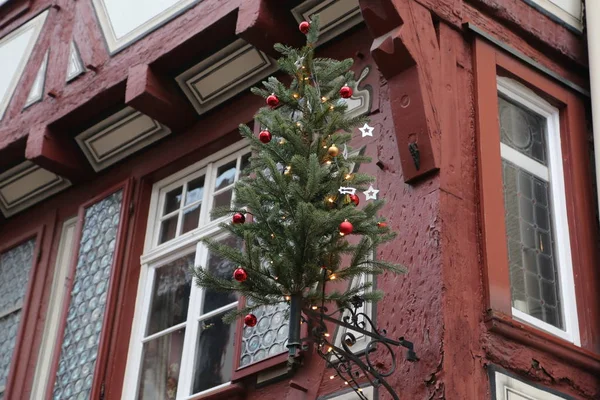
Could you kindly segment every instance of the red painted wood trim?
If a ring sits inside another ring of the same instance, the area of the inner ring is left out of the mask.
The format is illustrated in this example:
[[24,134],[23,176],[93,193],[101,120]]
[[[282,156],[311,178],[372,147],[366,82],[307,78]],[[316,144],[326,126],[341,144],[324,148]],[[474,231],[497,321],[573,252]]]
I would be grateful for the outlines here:
[[500,150],[500,141],[496,78],[496,59],[495,51],[492,46],[477,39],[474,44],[475,74],[476,136],[477,140],[481,219],[485,285],[487,289],[486,308],[509,315],[512,311],[507,250],[504,204]]
[[24,14],[29,10],[31,6],[32,0],[16,0],[13,5],[9,3],[0,8],[0,30],[6,26],[17,18]]
[[26,374],[29,363],[34,362],[32,358],[37,358],[37,348],[33,349],[36,336],[36,327],[43,299],[44,286],[48,272],[48,258],[52,242],[57,213],[51,213],[40,225],[33,230],[19,236],[11,241],[7,241],[0,249],[0,254],[19,245],[28,240],[35,238],[35,245],[29,278],[21,311],[21,320],[19,324],[15,346],[13,352],[12,367],[7,378],[6,387],[4,394],[5,398],[22,398],[22,394],[25,389]]
[[[597,300],[598,283],[600,279],[600,272],[598,268],[599,250],[596,246],[598,233],[596,224],[591,172],[588,153],[587,130],[585,123],[585,103],[577,95],[480,39],[476,39],[474,45],[477,118],[477,130],[482,219],[485,286],[488,292],[488,305],[492,312],[505,318],[512,315],[509,275],[506,246],[498,122],[497,115],[496,74],[505,75],[518,80],[560,109],[561,139],[567,211],[581,344],[581,348],[540,331],[539,335],[551,337],[552,343],[559,342],[570,348],[574,347],[583,352],[600,353],[600,305]],[[540,349],[557,350],[546,345],[536,344]],[[506,329],[494,327],[495,331],[506,333]],[[516,335],[511,331],[507,335],[512,337]],[[528,330],[537,330],[527,326]]]
[[85,210],[94,204],[119,190],[123,190],[123,199],[112,267],[111,275],[107,297],[107,301],[103,323],[103,327],[100,338],[90,398],[99,398],[100,388],[104,377],[107,347],[107,341],[110,336],[108,332],[112,325],[112,318],[108,317],[114,308],[114,289],[116,277],[119,270],[117,262],[120,258],[122,237],[127,230],[122,228],[127,222],[126,218],[130,204],[124,202],[129,199],[130,179],[116,185],[102,192],[83,204],[79,208],[75,239],[76,247],[72,254],[68,275],[66,292],[63,302],[60,320],[62,321],[59,328],[56,340],[54,358],[52,362],[50,375],[52,379],[49,383],[46,394],[45,399],[51,400],[60,358],[62,344],[71,297],[79,254],[82,231],[85,218]]
[[500,313],[493,313],[486,321],[487,328],[492,332],[500,334],[508,338],[525,345],[550,354],[553,356],[596,374],[600,374],[600,356],[597,354],[572,344],[552,335],[530,326],[516,321],[510,316],[504,315]]

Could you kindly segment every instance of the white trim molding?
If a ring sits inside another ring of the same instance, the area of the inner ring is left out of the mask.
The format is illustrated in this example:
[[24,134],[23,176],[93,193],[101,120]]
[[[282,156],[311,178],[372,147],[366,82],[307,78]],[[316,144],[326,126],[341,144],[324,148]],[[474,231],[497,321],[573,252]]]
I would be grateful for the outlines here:
[[518,379],[495,370],[492,376],[492,385],[495,389],[492,394],[494,400],[565,400],[569,398],[563,397],[558,395],[526,383]]
[[2,119],[16,89],[18,83],[23,73],[48,15],[48,11],[44,11],[12,32],[0,39],[0,60],[4,60],[0,64],[0,120]]
[[56,349],[56,339],[58,334],[62,307],[67,287],[66,282],[72,257],[73,250],[75,249],[75,232],[78,218],[74,217],[64,222],[59,243],[59,247],[55,264],[54,275],[51,292],[48,305],[48,311],[45,323],[42,341],[38,355],[38,360],[35,371],[30,400],[38,400],[44,398],[47,390],[51,369],[51,361],[53,360]]
[[100,171],[171,133],[170,129],[162,125],[148,116],[130,107],[127,107],[89,128],[75,137],[77,142],[95,171]]
[[68,180],[38,166],[29,161],[26,161],[0,174],[0,211],[7,217],[11,216],[63,190],[71,185]]
[[201,0],[163,0],[159,1],[145,0],[92,0],[109,52],[114,54],[150,33],[183,13]]
[[24,108],[26,108],[42,100],[43,96],[46,77],[46,72],[48,63],[49,55],[49,51],[47,51],[41,64],[35,79],[33,83],[26,101]]
[[330,40],[363,21],[358,0],[309,0],[304,2],[292,9],[292,13],[298,23],[304,20],[309,21],[315,14],[319,14],[320,18],[320,30],[319,45]]
[[265,54],[243,40],[239,39],[219,51],[176,77],[176,81],[194,106],[198,114],[202,114],[226,100],[247,89],[256,82],[272,73],[278,69],[277,63]]
[[548,161],[547,167],[519,153],[507,146],[501,146],[501,156],[509,161],[548,182],[550,189],[550,204],[552,219],[552,232],[554,237],[557,271],[559,275],[557,279],[562,314],[565,329],[560,329],[537,318],[531,316],[513,306],[512,311],[515,318],[579,346],[580,339],[572,261],[568,219],[567,213],[560,126],[559,110],[525,86],[510,78],[497,77],[497,91],[507,98],[544,118],[546,122],[546,134]]

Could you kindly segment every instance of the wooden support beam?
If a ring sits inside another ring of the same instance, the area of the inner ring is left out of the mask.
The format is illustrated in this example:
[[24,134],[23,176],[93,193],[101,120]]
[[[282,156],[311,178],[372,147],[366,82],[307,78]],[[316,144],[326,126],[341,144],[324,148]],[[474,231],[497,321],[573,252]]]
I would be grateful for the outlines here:
[[174,132],[181,131],[192,125],[196,120],[196,115],[191,106],[179,95],[168,81],[154,72],[150,66],[146,64],[139,64],[129,68],[126,87],[125,103],[169,128]]
[[30,129],[25,150],[25,158],[45,169],[69,180],[72,182],[77,182],[82,180],[92,174],[92,170],[85,158],[73,139],[66,137],[62,137],[57,134],[44,125],[38,125]]
[[288,45],[299,47],[304,44],[304,36],[298,29],[298,25],[289,10],[288,1],[256,0],[245,0],[240,4],[236,26],[236,34],[247,42],[251,44],[259,50],[275,58],[281,57],[273,48],[274,43],[285,43]]
[[439,64],[440,60],[438,40],[431,16],[427,9],[413,1],[403,0],[359,0],[364,19],[374,39],[371,49],[372,56],[383,76],[388,80],[391,108],[404,178],[407,183],[414,183],[439,169],[440,163],[440,121],[438,100],[435,94],[440,90]]

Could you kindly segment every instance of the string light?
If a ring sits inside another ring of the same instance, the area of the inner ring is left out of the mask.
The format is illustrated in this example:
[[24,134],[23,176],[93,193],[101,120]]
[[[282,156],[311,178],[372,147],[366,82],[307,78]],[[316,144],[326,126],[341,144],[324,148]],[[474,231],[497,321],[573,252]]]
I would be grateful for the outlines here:
[[343,383],[346,385],[348,385],[348,382],[346,381]]
[[348,180],[352,179],[352,174],[346,174],[344,178],[346,179],[344,180]]
[[291,166],[287,166],[284,172],[285,175],[289,175],[291,172]]
[[291,296],[287,295],[284,297],[286,301],[290,301],[291,300]]
[[329,110],[333,111],[334,110],[334,106],[332,104],[329,108]]
[[311,306],[312,310],[317,310],[318,308],[318,306],[312,306],[312,308]]
[[333,348],[331,347],[329,347],[327,351],[327,353],[328,353],[332,352]]
[[331,160],[327,160],[326,163],[327,165],[331,165],[332,164]]
[[300,97],[298,93],[293,93],[293,97],[296,99],[298,99]]
[[326,337],[330,337],[330,334],[326,332],[325,334],[324,332],[324,336]]
[[281,138],[279,142],[280,145],[282,145],[286,143],[285,139],[283,138]]
[[331,274],[329,277],[330,280],[334,280],[336,279],[336,275],[335,274]]
[[326,102],[327,100],[327,99],[324,95],[321,99],[322,102]]
[[274,240],[275,236],[272,232],[271,237],[272,238],[273,238]]
[[332,380],[336,377],[333,375],[332,375],[330,376],[330,380]]

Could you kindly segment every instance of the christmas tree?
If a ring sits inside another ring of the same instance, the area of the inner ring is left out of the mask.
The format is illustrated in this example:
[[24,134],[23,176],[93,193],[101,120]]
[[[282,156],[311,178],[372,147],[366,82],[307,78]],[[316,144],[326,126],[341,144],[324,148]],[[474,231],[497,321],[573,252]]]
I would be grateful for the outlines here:
[[[369,281],[344,291],[323,291],[324,282],[335,279],[351,281],[362,274],[380,274],[386,271],[403,272],[401,266],[373,258],[374,248],[395,236],[378,212],[385,203],[381,200],[369,201],[360,207],[357,191],[365,190],[375,181],[372,176],[357,172],[357,165],[371,161],[360,154],[352,155],[349,145],[354,129],[368,122],[367,116],[347,117],[345,98],[351,97],[355,84],[351,58],[341,61],[314,56],[318,37],[318,17],[309,22],[301,22],[300,29],[307,37],[307,45],[298,49],[279,44],[274,47],[283,55],[278,61],[280,70],[291,77],[291,83],[286,85],[273,76],[263,83],[263,88],[253,88],[252,92],[266,99],[266,105],[257,112],[254,120],[261,128],[258,138],[247,125],[240,125],[240,134],[251,143],[252,155],[249,166],[235,186],[233,208],[214,210],[215,216],[232,215],[232,223],[221,223],[221,228],[242,241],[243,247],[233,248],[209,239],[204,241],[210,250],[238,266],[231,277],[216,276],[200,266],[195,269],[196,284],[214,290],[238,293],[247,299],[246,306],[227,315],[227,321],[244,314],[246,325],[257,324],[252,309],[265,305],[291,301],[293,308],[306,310],[316,304],[334,302],[341,306],[349,304],[359,295],[366,301],[381,299],[382,293],[372,289]],[[290,333],[300,326],[299,314],[290,317]]]

